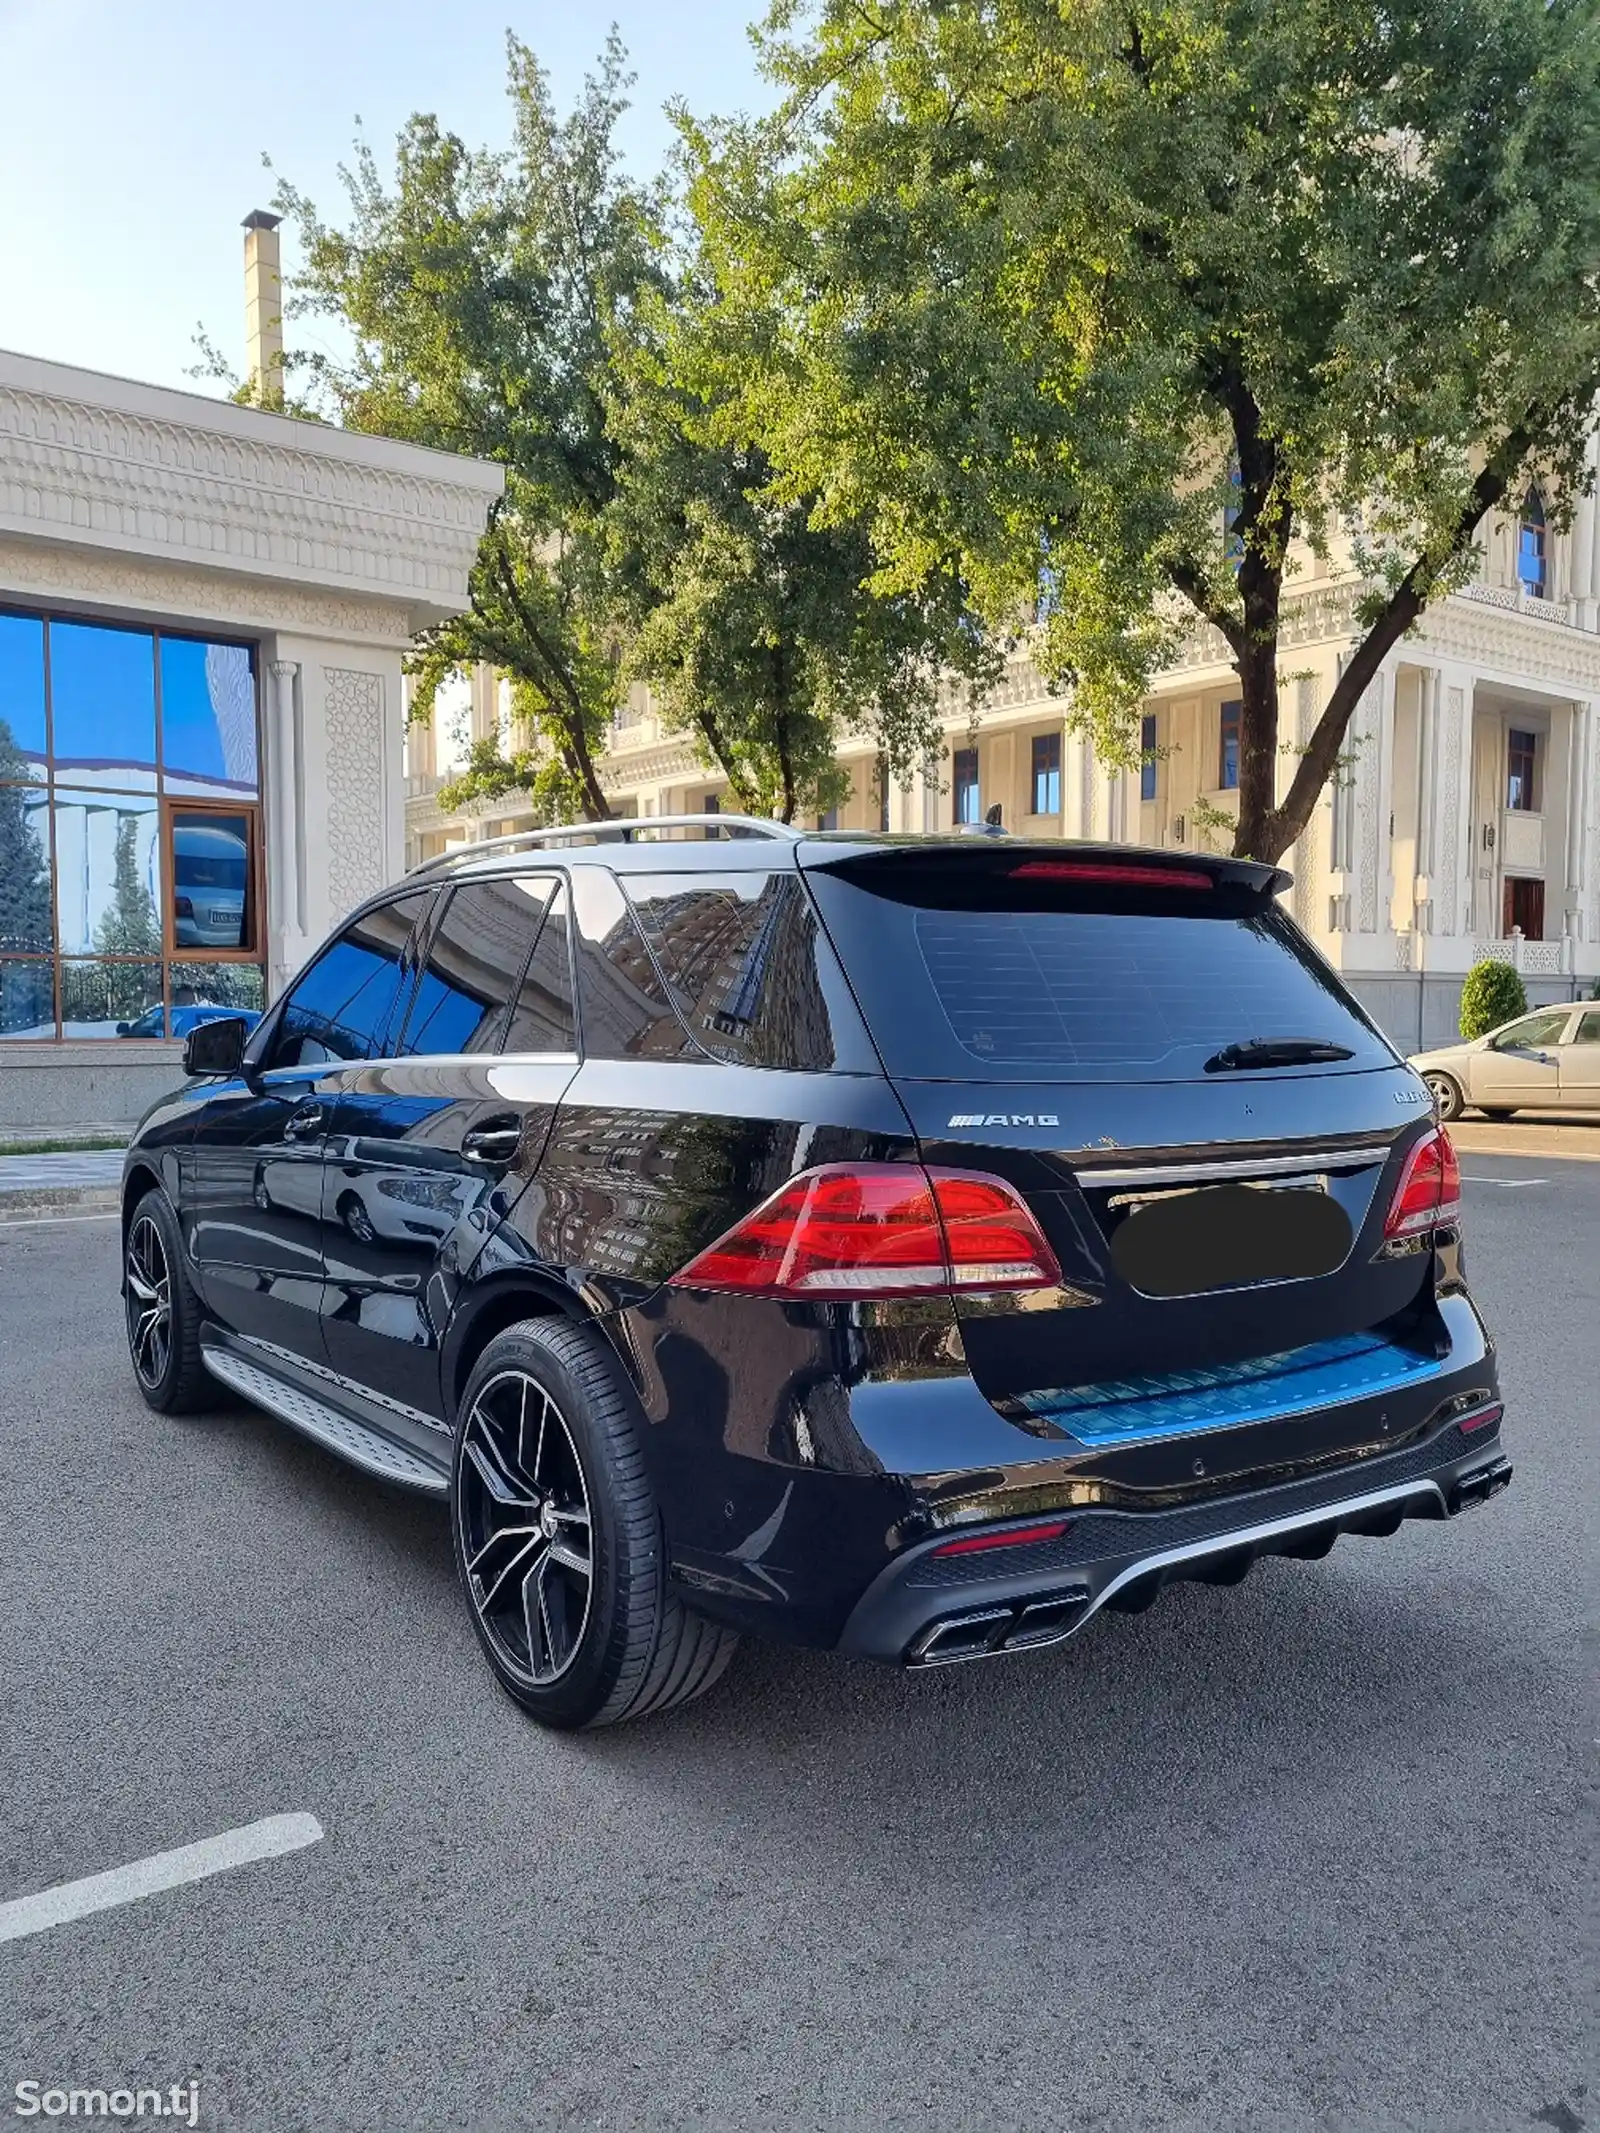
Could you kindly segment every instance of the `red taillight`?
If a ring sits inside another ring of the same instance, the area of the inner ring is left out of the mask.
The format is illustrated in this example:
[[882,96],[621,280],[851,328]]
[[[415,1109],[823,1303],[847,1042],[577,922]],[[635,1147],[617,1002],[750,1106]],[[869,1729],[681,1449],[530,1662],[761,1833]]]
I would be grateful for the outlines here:
[[193,903],[188,896],[178,895],[174,899],[174,914],[178,917],[193,918]]
[[935,1557],[947,1557],[1000,1549],[1058,1538],[1067,1531],[1070,1520],[1058,1520],[1026,1526],[964,1536],[939,1545],[930,1552]]
[[1009,870],[1008,878],[1075,882],[1089,885],[1154,889],[1214,890],[1216,883],[1212,876],[1198,870],[1130,863],[1040,860],[1025,862]]
[[1435,1126],[1422,1135],[1410,1151],[1385,1222],[1384,1237],[1388,1240],[1424,1233],[1441,1224],[1454,1224],[1460,1220],[1460,1172],[1455,1150],[1447,1132]]
[[1054,1256],[1025,1203],[1005,1181],[984,1174],[903,1164],[828,1165],[800,1174],[672,1277],[675,1286],[816,1299],[853,1299],[966,1289],[1010,1289],[1055,1286],[1062,1278]]
[[1504,1409],[1502,1403],[1493,1403],[1486,1407],[1461,1419],[1457,1425],[1463,1434],[1474,1433],[1499,1423],[1503,1419]]

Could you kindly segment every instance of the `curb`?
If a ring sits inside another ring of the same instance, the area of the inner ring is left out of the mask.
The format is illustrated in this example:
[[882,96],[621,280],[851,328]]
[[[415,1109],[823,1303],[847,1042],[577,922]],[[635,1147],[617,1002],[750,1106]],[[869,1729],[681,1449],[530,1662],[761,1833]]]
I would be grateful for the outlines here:
[[120,1189],[114,1186],[64,1186],[0,1191],[0,1229],[8,1225],[62,1218],[114,1215],[120,1211],[121,1200]]

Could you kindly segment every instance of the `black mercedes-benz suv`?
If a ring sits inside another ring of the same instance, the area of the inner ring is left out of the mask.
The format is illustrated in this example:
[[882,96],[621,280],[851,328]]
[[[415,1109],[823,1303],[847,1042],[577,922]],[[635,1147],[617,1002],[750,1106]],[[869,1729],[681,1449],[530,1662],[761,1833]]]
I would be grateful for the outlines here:
[[123,1188],[126,1322],[140,1391],[155,1409],[201,1408],[228,1386],[378,1477],[448,1498],[459,1575],[483,1649],[505,1689],[548,1725],[593,1725],[683,1703],[716,1681],[744,1630],[921,1668],[1056,1644],[1102,1608],[1141,1609],[1173,1578],[1234,1583],[1258,1555],[1323,1556],[1341,1533],[1391,1534],[1408,1518],[1450,1519],[1508,1482],[1492,1344],[1462,1281],[1457,1160],[1422,1087],[1281,909],[1282,871],[1215,856],[994,837],[803,836],[750,820],[687,817],[498,841],[429,865],[354,913],[253,1030],[214,1020],[188,1038],[188,1085],[148,1113],[129,1150]]

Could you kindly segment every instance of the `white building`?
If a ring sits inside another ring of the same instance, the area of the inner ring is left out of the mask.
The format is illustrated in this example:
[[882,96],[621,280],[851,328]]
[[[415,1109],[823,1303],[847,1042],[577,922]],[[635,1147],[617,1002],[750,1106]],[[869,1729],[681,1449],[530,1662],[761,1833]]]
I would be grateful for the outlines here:
[[215,400],[0,351],[0,1127],[128,1119],[174,1080],[183,1006],[214,1000],[259,1007],[343,910],[399,872],[403,857],[402,657],[415,630],[465,605],[467,577],[501,472],[485,464]]
[[[1515,962],[1534,1002],[1588,992],[1600,977],[1600,561],[1594,500],[1582,502],[1570,533],[1549,532],[1536,494],[1523,513],[1490,524],[1479,582],[1437,604],[1386,661],[1352,721],[1347,768],[1321,798],[1308,831],[1285,861],[1297,878],[1289,899],[1297,918],[1403,1049],[1455,1036],[1462,978],[1485,955]],[[1145,704],[1143,769],[1109,772],[1063,724],[1060,702],[1019,656],[970,733],[965,706],[951,698],[944,755],[932,777],[882,796],[870,747],[844,748],[854,788],[839,825],[923,831],[981,819],[997,803],[1006,827],[1025,833],[1179,846],[1232,841],[1225,819],[1237,812],[1236,677],[1221,637],[1201,632]],[[1355,578],[1326,572],[1304,551],[1284,605],[1282,785],[1358,637]],[[640,690],[616,725],[603,779],[620,812],[650,814],[726,805],[722,783],[698,766],[690,743],[667,732]],[[519,824],[506,802],[472,823],[440,813],[437,788],[467,741],[493,732],[505,709],[491,676],[480,676],[434,733],[412,736],[406,822],[414,854]]]

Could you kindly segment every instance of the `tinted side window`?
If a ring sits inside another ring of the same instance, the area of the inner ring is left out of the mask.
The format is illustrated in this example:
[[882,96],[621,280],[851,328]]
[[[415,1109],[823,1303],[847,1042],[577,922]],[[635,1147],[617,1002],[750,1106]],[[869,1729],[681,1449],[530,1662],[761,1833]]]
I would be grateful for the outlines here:
[[715,1057],[747,1065],[823,1071],[837,1064],[837,1047],[819,964],[834,965],[803,884],[795,874],[745,874],[628,876],[624,886],[678,1008],[698,1044]]
[[512,1005],[503,1051],[510,1053],[575,1052],[576,1036],[566,889],[557,888]]
[[582,866],[573,870],[572,889],[576,914],[583,1051],[587,1058],[675,1058],[700,1056],[669,999],[638,924],[614,876],[598,866]]
[[494,1052],[500,1045],[509,1003],[520,979],[554,882],[551,877],[526,877],[462,883],[451,891],[427,942],[426,957],[399,1050],[409,1056]]
[[401,1003],[405,953],[416,921],[428,907],[432,892],[424,889],[368,912],[344,930],[299,980],[284,1005],[264,1066],[273,1068],[380,1057]]

